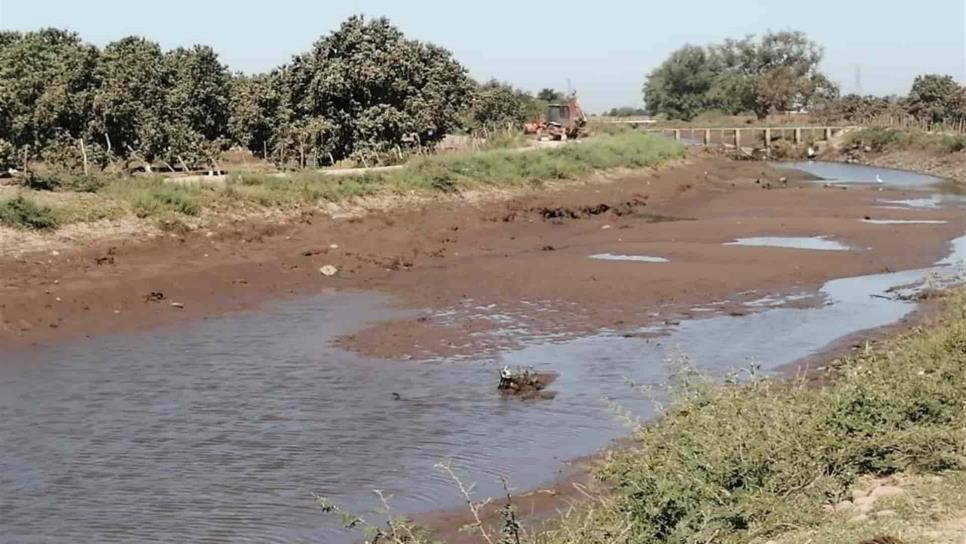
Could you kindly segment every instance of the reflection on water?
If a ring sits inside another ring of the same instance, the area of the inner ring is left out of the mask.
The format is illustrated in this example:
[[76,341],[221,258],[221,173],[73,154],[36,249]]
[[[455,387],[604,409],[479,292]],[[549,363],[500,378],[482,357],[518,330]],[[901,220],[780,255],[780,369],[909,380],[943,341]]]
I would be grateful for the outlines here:
[[654,263],[665,263],[670,262],[667,258],[641,255],[618,255],[607,253],[599,254],[592,255],[588,258],[599,260],[622,261],[628,261]]
[[835,240],[831,240],[824,236],[816,236],[812,237],[758,237],[740,238],[732,242],[729,242],[724,245],[732,245],[762,247],[774,247],[813,250],[834,251],[849,251],[851,248]]
[[932,176],[908,171],[885,168],[843,163],[816,161],[773,162],[772,164],[780,168],[800,170],[828,181],[834,181],[838,183],[851,183],[880,184],[877,180],[881,180],[881,185],[888,187],[918,187],[938,184],[943,180]]

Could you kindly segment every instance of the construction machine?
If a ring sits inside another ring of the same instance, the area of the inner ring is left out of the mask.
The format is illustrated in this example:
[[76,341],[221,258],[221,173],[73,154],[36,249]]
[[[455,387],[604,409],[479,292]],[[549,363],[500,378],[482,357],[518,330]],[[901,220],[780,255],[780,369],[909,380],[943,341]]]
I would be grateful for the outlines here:
[[544,119],[525,123],[524,130],[526,134],[534,134],[547,137],[552,140],[577,139],[586,125],[586,116],[577,102],[576,95],[572,93],[565,104],[549,104]]

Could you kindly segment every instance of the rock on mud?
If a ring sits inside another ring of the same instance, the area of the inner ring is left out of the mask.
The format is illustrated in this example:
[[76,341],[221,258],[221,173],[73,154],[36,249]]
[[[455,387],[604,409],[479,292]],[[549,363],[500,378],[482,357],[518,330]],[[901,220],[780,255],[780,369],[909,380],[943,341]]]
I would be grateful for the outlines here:
[[338,268],[332,265],[326,265],[319,268],[320,273],[324,276],[329,277],[335,276],[338,272]]

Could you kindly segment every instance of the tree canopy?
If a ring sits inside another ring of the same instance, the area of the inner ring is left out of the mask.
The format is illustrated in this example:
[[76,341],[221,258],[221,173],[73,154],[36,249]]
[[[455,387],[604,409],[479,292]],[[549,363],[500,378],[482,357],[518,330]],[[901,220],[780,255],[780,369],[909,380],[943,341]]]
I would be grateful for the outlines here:
[[752,112],[761,118],[772,112],[805,109],[817,101],[832,99],[838,95],[837,87],[819,70],[823,49],[800,32],[786,31],[766,34],[759,39],[752,36],[707,46],[686,45],[671,53],[670,57],[647,76],[643,91],[647,111],[653,115],[662,114],[670,118],[688,120],[705,111],[718,110],[733,114]]

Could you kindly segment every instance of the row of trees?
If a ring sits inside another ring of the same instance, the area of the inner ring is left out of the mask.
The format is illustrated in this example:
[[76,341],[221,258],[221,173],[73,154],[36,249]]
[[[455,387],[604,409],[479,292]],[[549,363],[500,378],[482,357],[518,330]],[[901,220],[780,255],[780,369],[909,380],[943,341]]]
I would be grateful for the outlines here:
[[156,43],[137,37],[124,38],[101,49],[82,41],[76,33],[54,29],[23,33],[0,32],[0,166],[24,167],[36,160],[74,171],[103,168],[110,164],[183,169],[217,165],[219,154],[233,144],[280,164],[319,165],[350,157],[365,157],[433,146],[451,131],[491,129],[519,124],[540,113],[544,99],[555,99],[555,90],[544,89],[539,98],[497,81],[477,84],[445,48],[407,38],[386,20],[351,17],[334,32],[318,40],[308,52],[294,56],[290,63],[263,75],[232,74],[210,47],[200,46],[164,51]]
[[861,122],[882,116],[899,117],[907,116],[930,123],[957,122],[966,119],[966,87],[960,86],[952,76],[946,75],[929,74],[918,76],[914,81],[909,93],[905,96],[862,96],[855,94],[848,94],[831,103],[820,113],[829,118],[857,122]]
[[752,36],[739,40],[727,40],[723,43],[706,46],[687,45],[675,51],[657,68],[649,74],[643,89],[646,109],[650,115],[663,115],[671,119],[690,120],[700,113],[713,110],[731,114],[755,113],[760,119],[775,111],[786,111],[808,108],[818,101],[833,99],[838,95],[838,88],[819,69],[824,50],[803,33],[787,31],[766,34],[759,39]]
[[[703,112],[714,111],[733,115],[751,113],[763,118],[770,113],[807,109],[824,118],[860,122],[883,116],[909,116],[932,123],[966,120],[966,90],[949,75],[923,75],[916,78],[907,96],[862,96],[855,94],[840,96],[837,86],[818,69],[824,50],[802,33],[788,31],[766,34],[759,39],[752,36],[703,47],[687,45],[675,51],[657,68],[649,74],[643,89],[647,114],[688,121]],[[613,110],[610,115],[620,115],[620,110]]]

